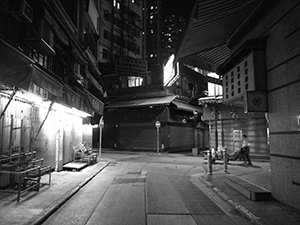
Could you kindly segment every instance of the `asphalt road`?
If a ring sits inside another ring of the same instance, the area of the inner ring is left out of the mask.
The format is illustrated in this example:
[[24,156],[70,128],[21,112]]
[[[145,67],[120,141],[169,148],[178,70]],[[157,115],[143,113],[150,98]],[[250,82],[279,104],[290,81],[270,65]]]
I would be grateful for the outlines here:
[[102,157],[111,161],[111,164],[95,177],[73,197],[42,224],[84,225],[97,225],[101,224],[108,225],[153,225],[157,224],[162,225],[168,224],[177,225],[186,225],[209,224],[216,225],[251,224],[249,221],[242,217],[230,206],[218,197],[216,194],[197,179],[196,175],[204,172],[202,166],[201,157],[180,156],[175,154],[171,155],[152,155],[142,154],[138,155],[128,154],[112,154],[104,153]]

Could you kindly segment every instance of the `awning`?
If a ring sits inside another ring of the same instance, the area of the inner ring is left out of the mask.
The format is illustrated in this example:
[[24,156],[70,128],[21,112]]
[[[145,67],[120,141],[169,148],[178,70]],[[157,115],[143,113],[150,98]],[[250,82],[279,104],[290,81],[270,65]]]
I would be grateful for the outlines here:
[[31,65],[35,62],[23,54],[18,52],[12,47],[0,40],[0,53],[1,51],[0,58],[0,83],[1,83],[8,86],[16,86],[27,90],[29,87],[31,81],[30,80],[30,75],[32,70]]
[[178,96],[174,96],[174,95],[172,96],[168,96],[152,98],[138,99],[128,100],[124,101],[120,101],[112,102],[105,106],[106,109],[120,108],[124,108],[128,107],[132,108],[136,107],[155,106],[168,105]]
[[45,72],[40,69],[34,65],[32,67],[31,75],[30,73],[30,78],[31,82],[42,88],[52,94],[58,97],[62,96],[63,90],[63,85],[57,81]]
[[18,51],[8,44],[0,40],[0,83],[9,86],[15,86],[21,88],[25,90],[29,90],[30,84],[33,83],[41,88],[58,97],[62,96],[63,85],[61,84],[45,72],[40,69],[33,64],[36,63],[25,55]]
[[176,60],[191,65],[196,66],[209,71],[217,72],[217,68],[230,56],[230,52],[227,46],[229,40],[234,33],[239,27],[263,1],[261,0],[196,0],[196,1],[186,32],[179,49],[176,54]]
[[99,83],[93,76],[94,75],[91,75],[89,71],[86,71],[86,73],[87,77],[94,86],[103,94],[103,89],[101,85]]
[[86,90],[85,91],[87,98],[90,108],[92,108],[94,112],[95,112],[100,115],[103,115],[104,105],[104,103],[92,94]]

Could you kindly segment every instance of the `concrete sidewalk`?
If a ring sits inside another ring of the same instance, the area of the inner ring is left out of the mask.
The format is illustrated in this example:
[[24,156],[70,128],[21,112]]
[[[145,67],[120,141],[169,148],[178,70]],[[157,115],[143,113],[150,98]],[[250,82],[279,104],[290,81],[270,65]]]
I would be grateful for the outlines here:
[[281,225],[300,224],[300,214],[295,210],[285,206],[273,199],[266,201],[253,201],[243,195],[238,191],[229,186],[225,182],[227,176],[235,176],[250,183],[269,191],[271,191],[270,162],[267,160],[254,157],[252,159],[253,166],[246,165],[241,161],[231,161],[228,165],[227,172],[224,171],[223,161],[218,161],[212,166],[213,170],[211,176],[207,172],[208,170],[206,162],[203,162],[203,167],[206,172],[204,175],[200,175],[199,179],[216,192],[222,199],[230,204],[238,210],[243,215],[251,220],[254,224],[265,225],[265,224],[272,225]]
[[[201,156],[197,156],[205,172],[193,175],[213,190],[225,201],[234,207],[244,216],[253,222],[253,224],[286,225],[293,224],[300,224],[300,215],[291,209],[285,207],[274,200],[266,201],[253,201],[248,199],[240,193],[228,186],[224,181],[227,175],[239,177],[265,189],[270,190],[270,164],[268,159],[262,159],[258,157],[252,157],[253,166],[246,166],[240,161],[229,162],[227,172],[224,172],[222,161],[217,161],[213,166],[213,171],[212,175],[208,175],[206,161]],[[67,171],[53,172],[51,185],[42,187],[39,192],[31,192],[23,196],[24,200],[19,203],[16,200],[16,195],[0,194],[0,225],[36,225],[40,223],[63,204],[73,195],[77,192],[88,182],[108,165],[109,161],[103,160],[93,165],[89,166],[78,172]],[[190,160],[191,166],[195,161],[195,157],[178,154],[174,154],[174,157],[178,157],[186,163]],[[42,178],[45,182],[49,176],[43,176]]]
[[[18,195],[6,194],[1,193],[0,198],[0,225],[34,225],[41,224],[42,221],[50,215],[63,204],[73,195],[77,192],[87,183],[107,166],[109,162],[107,161],[101,161],[93,165],[89,166],[78,172],[67,171],[53,172],[51,174],[51,185],[42,187],[39,192],[29,192],[21,197],[26,200],[17,203],[16,199]],[[48,179],[48,175],[44,175],[41,181],[44,182]]]

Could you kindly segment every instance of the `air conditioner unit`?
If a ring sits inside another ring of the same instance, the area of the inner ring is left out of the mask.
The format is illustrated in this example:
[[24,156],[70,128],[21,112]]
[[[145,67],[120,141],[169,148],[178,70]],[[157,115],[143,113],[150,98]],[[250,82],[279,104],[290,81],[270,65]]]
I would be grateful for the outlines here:
[[33,17],[33,10],[31,6],[24,0],[10,0],[9,5],[9,10],[10,14],[14,16],[18,21],[23,22],[28,22],[32,23]]

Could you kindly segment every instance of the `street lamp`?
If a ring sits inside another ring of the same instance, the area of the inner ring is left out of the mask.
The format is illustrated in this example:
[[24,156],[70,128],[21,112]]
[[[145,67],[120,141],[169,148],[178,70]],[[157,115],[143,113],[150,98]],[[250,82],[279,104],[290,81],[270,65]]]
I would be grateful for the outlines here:
[[102,116],[99,122],[99,153],[98,158],[99,158],[98,162],[99,161],[101,160],[101,153],[102,139],[102,130],[104,126],[104,121],[103,116]]
[[161,125],[160,121],[156,121],[155,125],[157,129],[157,154],[159,154],[159,129],[161,126]]

